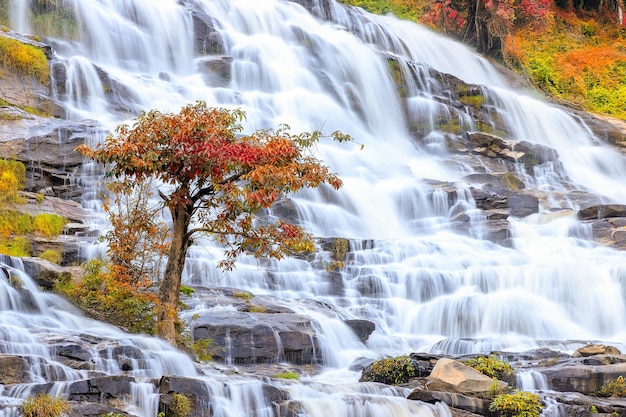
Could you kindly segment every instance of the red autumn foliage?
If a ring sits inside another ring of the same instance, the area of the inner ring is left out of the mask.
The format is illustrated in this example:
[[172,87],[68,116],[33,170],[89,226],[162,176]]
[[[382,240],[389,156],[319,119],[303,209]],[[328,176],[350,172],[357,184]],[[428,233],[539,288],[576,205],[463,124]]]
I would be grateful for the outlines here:
[[[77,148],[87,156],[110,167],[109,175],[135,184],[152,177],[169,186],[169,192],[160,191],[159,194],[172,219],[171,241],[166,265],[159,291],[159,334],[171,342],[177,341],[175,327],[182,273],[186,254],[193,235],[199,232],[213,236],[224,246],[225,258],[219,265],[225,269],[233,269],[237,255],[247,252],[259,257],[267,256],[279,259],[290,253],[312,249],[312,238],[299,227],[281,222],[262,224],[254,221],[259,210],[270,207],[281,196],[301,189],[327,184],[336,189],[342,185],[340,179],[318,160],[312,153],[313,148],[322,136],[320,132],[291,134],[285,125],[276,130],[259,130],[249,135],[242,134],[243,111],[209,108],[203,101],[183,108],[178,114],[162,113],[156,110],[140,115],[132,126],[123,125],[102,144],[94,148],[84,146]],[[350,141],[351,137],[335,131],[331,137],[338,141]]]

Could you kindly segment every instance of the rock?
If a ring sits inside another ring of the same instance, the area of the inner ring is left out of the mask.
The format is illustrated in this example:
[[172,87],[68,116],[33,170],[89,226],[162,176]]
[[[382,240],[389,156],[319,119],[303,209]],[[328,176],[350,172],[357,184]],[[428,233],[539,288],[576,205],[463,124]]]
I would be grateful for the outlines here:
[[[58,117],[64,116],[64,111],[57,101],[51,99],[49,81],[43,82],[32,77],[23,75],[9,67],[5,67],[0,61],[0,71],[2,75],[2,81],[0,84],[0,98],[12,105],[24,108],[32,108],[36,109],[40,112]],[[11,30],[5,28],[0,32],[0,36],[13,39],[42,50],[49,62],[53,57],[52,48],[48,45],[36,41]]]
[[539,199],[533,195],[518,193],[510,193],[507,197],[507,202],[510,208],[511,215],[516,216],[514,217],[522,218],[539,212]]
[[310,319],[293,313],[268,314],[226,311],[228,312],[206,312],[201,314],[199,318],[195,320],[192,330],[194,340],[212,339],[219,348],[213,355],[214,359],[222,361],[231,360],[237,364],[268,363],[284,361],[296,364],[313,364],[321,361],[317,338]]
[[539,370],[545,377],[551,389],[562,392],[579,392],[588,395],[594,395],[607,382],[613,380],[622,375],[626,375],[626,362],[603,365],[587,365],[583,363],[574,361],[568,361],[548,368]]
[[199,59],[196,63],[198,70],[204,74],[204,79],[208,86],[225,86],[231,81],[231,65],[233,58],[228,56],[211,56],[209,57]]
[[621,353],[618,349],[612,346],[603,345],[597,344],[590,344],[576,350],[572,356],[575,357],[587,357],[597,355],[620,355]]
[[71,279],[72,275],[70,271],[56,264],[40,258],[28,257],[23,257],[22,261],[24,265],[24,271],[40,286],[49,290],[53,288],[56,283],[69,279]]
[[104,399],[111,398],[123,398],[131,394],[131,385],[136,380],[132,377],[121,375],[112,375],[110,376],[95,377],[87,380],[76,381],[70,384],[69,389],[68,397],[70,401],[89,402],[98,402]]
[[618,204],[600,204],[587,207],[578,211],[577,215],[580,220],[587,220],[602,219],[612,217],[626,217],[626,205]]
[[349,326],[363,343],[366,343],[370,335],[376,328],[375,323],[369,321],[367,320],[355,319],[353,320],[344,320],[344,323]]
[[75,151],[76,146],[82,144],[87,140],[104,134],[102,127],[96,122],[91,121],[75,122],[60,122],[48,120],[39,124],[33,132],[20,137],[12,137],[8,140],[3,140],[0,136],[0,158],[19,160],[27,167],[25,190],[35,192],[50,187],[52,195],[68,199],[82,197],[84,190],[74,180],[78,169],[82,166],[84,159],[82,155]]
[[124,417],[126,416],[130,417],[137,416],[136,414],[131,414],[119,409],[106,405],[95,403],[87,403],[71,401],[70,404],[71,409],[67,416],[68,417],[99,417],[113,415],[117,417]]
[[223,54],[225,49],[221,35],[215,28],[217,24],[216,20],[201,10],[194,7],[192,11],[192,15],[194,31],[194,43],[197,54],[202,55],[216,55]]
[[415,389],[406,397],[410,400],[415,400],[433,404],[439,402],[443,402],[449,407],[462,410],[480,415],[482,416],[489,415],[489,407],[490,401],[457,393],[419,389]]
[[16,356],[12,355],[0,354],[0,384],[19,384],[31,382],[29,371],[30,366],[26,362],[22,356]]
[[[455,393],[476,395],[479,394],[485,394],[493,389],[494,380],[491,378],[456,360],[445,358],[440,358],[430,374],[426,379],[425,384],[428,390],[435,391],[443,391]],[[498,389],[505,389],[509,385],[502,381],[497,381]]]

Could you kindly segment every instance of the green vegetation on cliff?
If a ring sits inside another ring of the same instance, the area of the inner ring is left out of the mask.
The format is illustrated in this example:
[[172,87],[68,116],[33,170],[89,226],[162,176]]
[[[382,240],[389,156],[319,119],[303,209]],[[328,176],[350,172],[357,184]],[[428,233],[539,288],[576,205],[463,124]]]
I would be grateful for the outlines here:
[[45,84],[49,79],[49,67],[47,59],[42,49],[4,36],[0,36],[0,65],[16,71],[21,74],[32,77]]
[[526,77],[537,88],[551,99],[596,113],[604,114],[626,120],[626,27],[618,22],[617,6],[624,8],[623,0],[610,0],[599,5],[587,0],[569,1],[563,0],[553,3],[543,0],[490,0],[478,9],[476,3],[463,0],[445,0],[430,2],[423,0],[339,0],[348,5],[359,6],[373,13],[383,14],[392,13],[400,18],[409,19],[429,26],[435,30],[460,39]]

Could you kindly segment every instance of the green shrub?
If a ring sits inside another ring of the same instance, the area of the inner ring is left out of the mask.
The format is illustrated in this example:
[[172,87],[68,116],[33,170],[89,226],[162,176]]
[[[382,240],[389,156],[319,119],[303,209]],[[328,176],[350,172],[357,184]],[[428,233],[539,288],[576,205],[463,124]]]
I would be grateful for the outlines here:
[[21,407],[21,410],[23,417],[59,417],[69,412],[70,408],[66,400],[55,398],[47,394],[37,394],[36,396],[27,398],[23,403]]
[[501,417],[539,417],[544,406],[541,402],[538,394],[522,391],[518,391],[512,394],[502,394],[495,397],[489,407],[489,411],[499,413]]
[[602,386],[598,392],[598,396],[605,397],[626,397],[626,382],[621,375],[614,380],[608,381]]
[[396,385],[408,382],[413,377],[417,374],[415,368],[409,357],[404,355],[393,358],[389,358],[377,360],[364,372],[360,380],[362,382],[378,382],[392,385]]
[[39,259],[40,258],[56,264],[60,264],[62,260],[62,255],[58,252],[54,250],[47,250],[38,255]]
[[14,39],[0,36],[0,64],[13,69],[21,74],[33,77],[42,83],[47,83],[50,75],[48,61],[42,49],[32,45],[26,44]]
[[299,374],[296,373],[291,371],[285,371],[285,372],[273,375],[274,378],[283,379],[287,379],[298,380],[299,378]]
[[0,239],[8,239],[13,236],[18,235],[24,235],[33,231],[33,226],[31,217],[27,214],[22,214],[13,210],[9,210],[7,211],[0,211]]
[[26,238],[20,237],[16,237],[11,240],[0,241],[0,254],[17,257],[25,257],[30,256],[31,252],[30,242]]
[[169,413],[167,413],[167,417],[186,417],[190,415],[191,409],[190,401],[184,394],[176,393],[172,397],[172,401],[169,408]]
[[64,217],[57,214],[52,214],[44,213],[36,215],[33,219],[33,229],[49,238],[55,237],[61,234],[63,230],[63,226],[66,224],[66,220]]
[[499,380],[507,380],[512,375],[514,371],[510,364],[505,361],[498,359],[495,355],[491,355],[488,357],[482,356],[469,360],[463,362],[467,365],[484,374],[492,378],[495,378]]
[[82,309],[91,317],[114,324],[134,333],[141,333],[154,334],[156,325],[155,308],[158,301],[155,293],[148,288],[139,287],[120,280],[110,271],[111,265],[99,259],[95,259],[83,264],[84,274],[82,280],[78,282],[74,282],[70,279],[55,284],[55,291],[65,296]]

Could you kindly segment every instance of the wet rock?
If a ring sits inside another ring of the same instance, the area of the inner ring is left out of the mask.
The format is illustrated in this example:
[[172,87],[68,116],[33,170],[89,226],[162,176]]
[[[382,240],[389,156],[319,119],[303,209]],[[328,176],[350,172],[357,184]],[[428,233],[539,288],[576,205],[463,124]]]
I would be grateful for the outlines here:
[[583,363],[572,360],[564,363],[560,363],[548,368],[539,371],[545,376],[550,387],[556,391],[565,392],[579,392],[588,395],[596,394],[604,384],[622,375],[626,375],[626,362],[598,366],[594,365],[587,365]]
[[22,260],[24,265],[24,269],[27,274],[32,277],[35,282],[40,286],[46,289],[50,290],[59,282],[69,279],[71,279],[72,275],[70,271],[56,264],[40,258],[28,257],[24,257]]
[[194,43],[196,53],[200,55],[216,55],[223,54],[225,50],[222,37],[216,29],[217,21],[202,10],[194,7],[192,10],[192,14],[194,33]]
[[175,376],[163,376],[158,383],[158,392],[160,393],[159,402],[159,410],[166,410],[172,403],[174,394],[183,394],[190,401],[191,411],[190,415],[199,416],[206,415],[200,411],[211,401],[212,397],[211,393],[208,388],[206,382],[191,378]]
[[212,358],[221,361],[230,360],[238,364],[269,363],[284,361],[296,364],[311,364],[318,363],[321,359],[316,335],[309,318],[290,313],[272,314],[237,312],[229,311],[227,312],[207,312],[200,315],[194,322],[192,333],[195,340],[212,339],[219,348]]
[[89,402],[99,402],[104,399],[111,398],[123,398],[131,394],[131,385],[136,380],[132,377],[121,375],[112,375],[110,376],[95,377],[87,380],[76,381],[70,384],[69,389],[68,397],[70,401]]
[[363,343],[366,343],[368,338],[375,329],[376,328],[375,323],[371,322],[367,320],[353,319],[355,320],[344,320],[344,323],[349,326]]
[[24,359],[22,356],[0,354],[0,384],[18,384],[31,382],[29,371],[30,366]]
[[[456,360],[445,358],[441,358],[437,363],[430,374],[426,379],[425,384],[428,390],[435,391],[442,391],[454,393],[477,395],[478,394],[485,394],[493,389],[494,380],[491,378]],[[498,381],[499,389],[505,389],[509,385],[502,381]]]
[[228,56],[212,56],[199,59],[196,64],[199,71],[204,74],[204,79],[208,86],[221,87],[228,85],[231,79],[231,65],[233,58]]
[[626,217],[626,205],[618,204],[603,204],[599,205],[595,205],[579,210],[577,214],[578,218],[582,220],[588,220],[601,219],[613,217]]
[[96,122],[91,121],[75,122],[60,122],[49,120],[41,122],[33,132],[19,137],[13,137],[8,140],[0,140],[0,158],[19,160],[27,167],[25,190],[35,192],[44,189],[50,189],[50,195],[66,199],[78,198],[82,196],[85,191],[74,180],[84,161],[83,156],[74,150],[77,146],[104,133],[100,125]]
[[489,415],[489,407],[490,401],[488,400],[456,393],[439,391],[435,391],[419,389],[415,389],[406,397],[410,400],[415,400],[433,404],[439,402],[443,402],[449,407],[462,410],[482,416]]
[[70,411],[67,415],[67,417],[99,417],[111,415],[120,416],[126,416],[130,417],[137,416],[136,414],[131,414],[122,410],[102,404],[77,402],[71,401],[70,403]]

